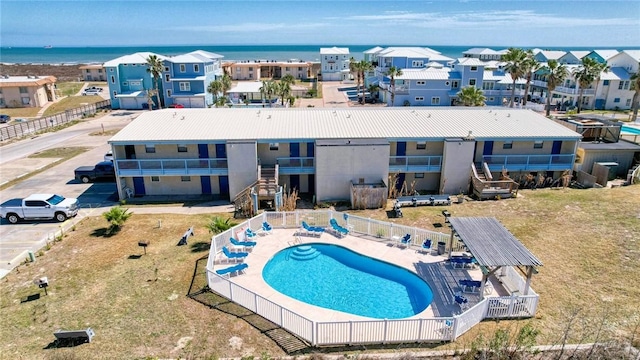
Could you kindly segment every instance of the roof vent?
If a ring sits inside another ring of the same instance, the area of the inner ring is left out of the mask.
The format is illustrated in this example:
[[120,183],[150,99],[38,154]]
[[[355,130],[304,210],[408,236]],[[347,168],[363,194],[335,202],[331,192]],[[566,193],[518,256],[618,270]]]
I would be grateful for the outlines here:
[[267,119],[271,119],[271,115],[269,115],[268,114]]
[[507,117],[510,117],[512,115],[509,113],[508,112]]
[[429,119],[431,116],[431,115],[429,112],[427,116]]
[[345,117],[350,118],[351,116],[351,114],[347,114],[347,116]]
[[181,118],[181,120],[184,120],[185,118],[184,114]]

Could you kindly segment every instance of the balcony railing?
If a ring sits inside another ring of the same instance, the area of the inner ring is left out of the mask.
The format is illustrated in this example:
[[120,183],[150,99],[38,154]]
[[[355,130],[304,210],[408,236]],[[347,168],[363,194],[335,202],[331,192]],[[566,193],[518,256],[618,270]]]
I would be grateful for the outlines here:
[[[511,94],[511,90],[509,89],[494,89],[490,90],[482,90],[484,96],[500,96],[502,95],[505,96],[510,96]],[[524,89],[516,89],[514,94],[516,95],[514,96],[523,96],[524,94]]]
[[389,172],[407,172],[411,173],[422,172],[440,172],[442,165],[442,156],[391,156],[389,160]]
[[281,174],[313,174],[315,171],[315,162],[313,157],[280,157],[276,159]]
[[170,175],[180,176],[183,175],[228,175],[227,163],[227,159],[146,159],[144,160],[117,160],[116,163],[118,176],[147,176]]
[[566,154],[564,155],[558,154],[556,155],[497,155],[483,156],[483,161],[487,163],[491,172],[497,172],[506,169],[509,171],[559,171],[573,168],[574,158],[574,154]]

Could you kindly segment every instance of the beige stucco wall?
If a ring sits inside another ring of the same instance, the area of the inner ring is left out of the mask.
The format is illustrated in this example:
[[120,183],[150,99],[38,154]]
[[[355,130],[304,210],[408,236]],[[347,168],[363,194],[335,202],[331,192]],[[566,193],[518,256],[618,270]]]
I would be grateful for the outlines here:
[[[406,142],[406,156],[441,156],[443,151],[444,144],[441,142],[429,141],[431,142],[426,142],[426,149],[417,149],[417,142]],[[390,142],[390,149],[391,151],[390,156],[397,156],[397,142]]]
[[230,198],[233,199],[238,193],[257,180],[257,145],[255,141],[229,141],[226,146],[228,165],[228,173]]
[[420,192],[439,192],[440,177],[440,173],[424,173],[424,178],[415,178],[415,173],[406,173],[405,178],[406,183],[409,190],[411,189],[411,182],[415,181],[414,189]]
[[447,139],[444,143],[443,161],[440,182],[440,186],[442,193],[449,194],[467,193],[470,181],[471,166],[473,159],[475,145],[475,141],[465,141],[461,139]]
[[[27,93],[20,93],[19,87],[2,87],[2,97],[4,100],[4,106],[9,108],[32,107],[43,107],[48,101],[47,94],[44,86],[40,86],[27,87]],[[22,102],[23,97],[29,97],[29,104],[27,105]]]
[[270,150],[269,144],[265,143],[261,143],[257,144],[257,155],[260,160],[261,165],[272,166],[276,165],[276,158],[281,157],[289,157],[289,147],[290,147],[289,143],[278,143],[278,150]]
[[[305,174],[300,174],[299,177],[299,189],[298,189],[300,193],[306,193],[313,192],[315,189],[309,189],[309,175]],[[279,175],[278,180],[278,184],[281,186],[286,186],[287,191],[291,189],[290,175]]]
[[147,195],[187,195],[202,194],[200,176],[190,176],[190,181],[182,181],[182,176],[160,176],[158,182],[151,181],[151,177],[145,175],[144,179],[145,183],[145,191]]
[[359,139],[355,140],[338,139],[334,140],[316,140],[316,195],[317,201],[340,199],[350,200],[350,187],[352,181],[357,183],[360,178],[364,178],[365,183],[384,181],[388,181],[389,142],[385,139]]

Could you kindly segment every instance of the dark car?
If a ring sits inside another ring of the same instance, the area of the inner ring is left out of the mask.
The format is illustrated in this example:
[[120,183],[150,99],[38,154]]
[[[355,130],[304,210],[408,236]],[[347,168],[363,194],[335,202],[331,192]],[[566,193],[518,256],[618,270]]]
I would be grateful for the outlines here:
[[90,166],[80,167],[75,170],[74,174],[76,179],[84,183],[88,183],[97,179],[110,179],[115,180],[115,175],[114,164],[110,161],[104,161],[99,163],[94,166]]
[[8,115],[4,114],[0,114],[0,123],[6,123],[10,121],[11,119],[12,118]]

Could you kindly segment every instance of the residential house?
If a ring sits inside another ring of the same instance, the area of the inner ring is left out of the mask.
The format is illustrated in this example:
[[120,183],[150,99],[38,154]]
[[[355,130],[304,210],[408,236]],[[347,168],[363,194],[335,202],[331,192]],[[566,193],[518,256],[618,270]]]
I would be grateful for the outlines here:
[[428,108],[238,109],[214,108],[210,109],[183,109],[179,113],[169,109],[144,113],[109,140],[114,155],[118,192],[121,199],[131,196],[202,195],[232,201],[242,194],[253,194],[255,202],[277,195],[263,192],[263,184],[281,186],[314,196],[317,202],[350,198],[354,185],[367,184],[389,185],[389,174],[397,173],[397,188],[409,184],[422,193],[457,194],[469,190],[472,168],[476,166],[488,169],[496,177],[506,169],[514,178],[520,174],[539,173],[556,178],[564,171],[573,167],[576,150],[581,135],[531,111],[511,109],[449,108]]
[[534,59],[541,63],[545,63],[549,61],[549,60],[553,60],[560,61],[561,58],[567,54],[568,53],[564,51],[548,50],[539,50],[541,51],[534,52]]
[[599,50],[594,50],[590,52],[586,56],[594,59],[600,63],[607,63],[609,59],[618,54],[618,50],[612,49],[601,49]]
[[81,70],[81,77],[83,81],[106,81],[105,69],[103,64],[86,64],[88,65],[83,65],[78,68]]
[[214,96],[206,91],[209,84],[222,76],[222,71],[221,60],[224,56],[200,50],[199,50],[184,54],[171,57],[164,59],[164,70],[162,74],[162,84],[164,103],[167,106],[179,104],[187,108],[202,108],[211,106],[214,101]]
[[500,61],[504,55],[509,51],[505,49],[503,50],[495,50],[488,48],[472,48],[465,51],[462,54],[464,58],[475,58],[484,61]]
[[0,107],[5,108],[42,107],[48,102],[56,100],[55,85],[57,79],[53,76],[11,76],[5,75],[0,77]]
[[590,51],[569,51],[564,54],[564,55],[557,59],[558,63],[563,64],[580,64],[582,63],[582,59],[588,55]]
[[349,70],[350,56],[349,48],[344,48],[333,47],[329,48],[320,48],[321,68],[321,80],[326,81],[341,81],[350,79],[351,75]]
[[224,71],[231,76],[232,80],[258,80],[266,78],[271,79],[279,79],[288,74],[292,75],[295,79],[304,80],[315,78],[320,70],[320,63],[307,61],[297,60],[278,61],[276,60],[242,60],[240,61],[231,61],[223,64]]
[[[167,57],[149,52],[140,52],[127,55],[108,61],[104,63],[112,106],[113,109],[144,109],[149,107],[149,97],[154,106],[158,106],[156,96],[149,96],[149,90],[155,89],[154,81],[151,75],[147,70],[147,60],[150,55],[155,55],[163,61]],[[163,89],[163,81],[159,78],[158,85],[159,90],[162,95]]]

